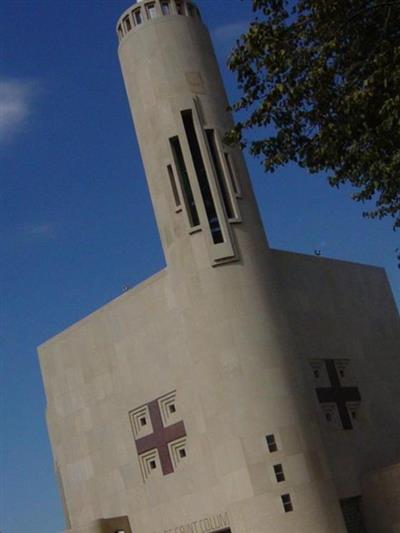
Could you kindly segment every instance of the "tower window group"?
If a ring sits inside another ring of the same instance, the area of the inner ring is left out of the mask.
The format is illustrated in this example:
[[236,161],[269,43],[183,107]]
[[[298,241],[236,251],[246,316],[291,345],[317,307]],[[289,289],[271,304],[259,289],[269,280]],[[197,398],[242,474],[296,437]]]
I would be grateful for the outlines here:
[[202,223],[209,229],[211,240],[209,248],[211,257],[215,265],[219,261],[227,261],[236,260],[237,256],[233,244],[231,232],[227,223],[237,223],[241,220],[236,198],[239,197],[237,183],[234,184],[232,166],[227,166],[227,157],[219,130],[206,128],[206,121],[198,97],[195,97],[193,108],[184,109],[180,111],[179,115],[182,122],[182,134],[169,138],[171,153],[174,165],[166,165],[176,213],[180,212],[183,206],[186,211],[190,226],[190,233],[194,233],[203,229]]
[[[200,18],[200,14],[196,6],[195,6],[186,0],[157,0],[152,2],[144,3],[144,6],[136,7],[131,13],[125,14],[117,26],[117,33],[119,41],[136,26],[140,25],[145,20],[151,20],[159,16],[179,15],[183,16],[196,17]],[[141,15],[143,10],[145,11],[145,16]]]

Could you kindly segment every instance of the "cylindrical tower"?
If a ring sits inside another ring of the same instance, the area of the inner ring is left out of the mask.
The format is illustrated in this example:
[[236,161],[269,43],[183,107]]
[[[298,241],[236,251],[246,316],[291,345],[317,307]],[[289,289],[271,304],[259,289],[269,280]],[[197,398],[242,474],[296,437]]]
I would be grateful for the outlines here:
[[207,252],[209,265],[215,265],[244,259],[250,249],[265,248],[265,237],[249,182],[246,167],[240,151],[229,148],[222,143],[223,134],[233,125],[231,116],[227,111],[228,102],[208,32],[202,22],[197,7],[190,2],[141,2],[123,14],[118,25],[120,41],[119,54],[135,126],[168,267],[181,272],[187,267],[193,273],[193,265],[182,262],[182,256]]
[[[301,365],[292,346],[291,334],[281,310],[269,251],[241,151],[224,146],[223,135],[232,125],[227,99],[208,32],[195,5],[187,0],[154,0],[138,2],[123,13],[117,25],[121,66],[166,259],[171,294],[185,326],[188,365],[176,361],[176,383],[168,376],[187,406],[194,397],[200,401],[204,414],[202,429],[187,424],[189,452],[191,441],[197,452],[197,466],[187,467],[184,475],[191,480],[197,516],[211,516],[218,508],[228,512],[232,533],[292,532],[341,533],[345,529],[314,417],[311,392],[303,381]],[[178,480],[164,486],[168,508],[169,524],[180,524],[181,495]],[[154,510],[153,516],[147,514],[140,523],[148,525],[140,533],[150,533],[158,528]],[[202,463],[206,472],[219,472],[199,481]],[[148,502],[161,500],[150,488]],[[219,450],[222,463],[215,467],[215,450]],[[207,444],[196,447],[196,439]]]

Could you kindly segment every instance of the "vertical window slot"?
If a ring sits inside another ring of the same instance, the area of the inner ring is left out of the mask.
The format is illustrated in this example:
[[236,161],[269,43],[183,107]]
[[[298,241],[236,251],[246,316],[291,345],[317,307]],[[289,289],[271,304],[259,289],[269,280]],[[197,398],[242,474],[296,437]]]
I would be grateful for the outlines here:
[[161,7],[162,13],[165,17],[166,16],[170,15],[170,11],[169,0],[163,0],[161,3]]
[[234,192],[237,197],[240,197],[241,195],[240,191],[237,184],[231,161],[229,154],[225,152],[224,154],[227,168],[229,173],[232,186]]
[[182,4],[180,0],[176,0],[175,4],[176,6],[176,11],[178,15],[183,15],[183,9]]
[[135,24],[140,25],[142,21],[142,18],[140,9],[138,9],[133,12],[133,16],[135,23]]
[[167,169],[169,177],[171,188],[172,190],[176,208],[180,208],[181,207],[181,203],[176,183],[175,178],[172,167],[171,165],[167,165]]
[[146,4],[146,7],[148,21],[149,20],[157,17],[155,3],[149,3],[151,4]]
[[213,241],[216,245],[225,241],[217,214],[208,179],[198,140],[196,133],[191,110],[186,110],[181,112],[181,114],[191,154],[195,171],[198,181],[200,190],[205,208],[208,221]]
[[211,129],[207,129],[206,134],[210,151],[216,174],[217,180],[221,194],[226,213],[228,218],[231,219],[235,218],[235,214],[232,202],[223,171],[220,160],[217,148],[215,137],[215,131]]
[[198,226],[200,222],[192,191],[183,156],[180,144],[178,137],[174,137],[170,139],[170,144],[174,160],[181,186],[181,189],[183,193],[183,198],[191,227]]
[[127,33],[128,32],[132,29],[131,21],[130,20],[129,15],[127,15],[123,20]]

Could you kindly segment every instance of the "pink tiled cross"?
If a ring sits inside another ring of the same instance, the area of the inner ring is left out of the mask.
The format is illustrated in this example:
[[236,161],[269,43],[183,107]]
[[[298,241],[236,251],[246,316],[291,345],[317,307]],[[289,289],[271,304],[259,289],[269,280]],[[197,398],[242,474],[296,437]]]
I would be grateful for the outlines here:
[[164,427],[162,420],[158,400],[154,400],[147,404],[153,429],[153,433],[135,440],[137,451],[139,455],[157,448],[161,464],[163,475],[171,474],[174,471],[168,447],[169,443],[187,435],[183,421],[180,421],[169,426]]

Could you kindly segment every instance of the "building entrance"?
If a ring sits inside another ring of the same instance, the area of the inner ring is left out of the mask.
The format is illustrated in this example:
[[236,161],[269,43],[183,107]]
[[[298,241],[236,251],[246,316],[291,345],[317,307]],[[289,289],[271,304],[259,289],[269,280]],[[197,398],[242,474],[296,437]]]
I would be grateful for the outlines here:
[[340,503],[346,526],[348,533],[367,533],[364,524],[361,509],[361,496],[354,497],[340,500]]

